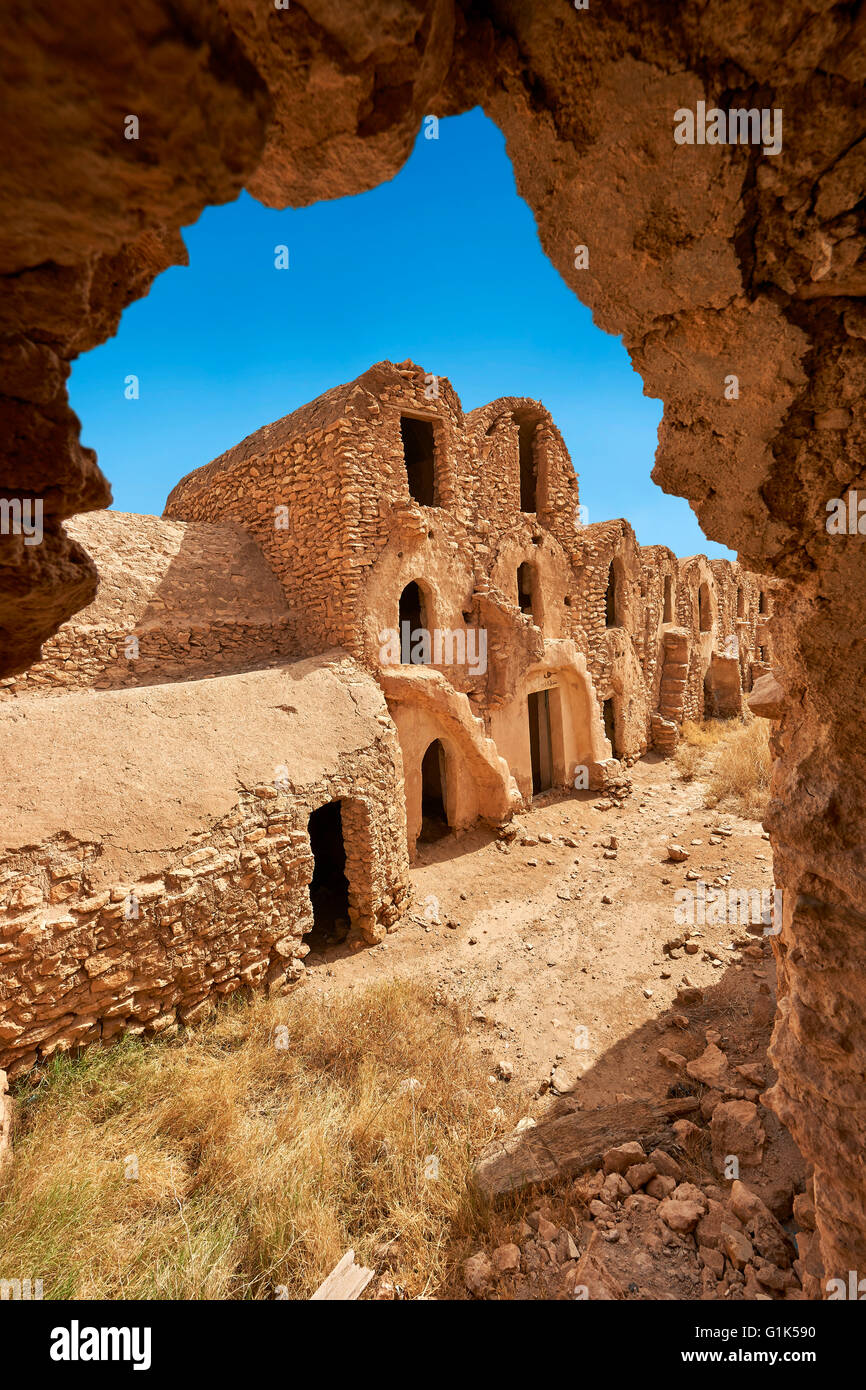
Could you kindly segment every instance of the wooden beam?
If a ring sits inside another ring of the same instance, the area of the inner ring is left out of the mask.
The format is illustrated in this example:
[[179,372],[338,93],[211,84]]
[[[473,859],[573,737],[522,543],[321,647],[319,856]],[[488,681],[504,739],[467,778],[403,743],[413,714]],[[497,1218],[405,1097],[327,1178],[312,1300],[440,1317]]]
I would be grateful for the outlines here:
[[633,1140],[646,1140],[651,1148],[673,1142],[670,1121],[697,1110],[699,1102],[693,1096],[659,1102],[637,1100],[624,1102],[588,1112],[575,1111],[490,1143],[485,1147],[475,1166],[474,1185],[488,1199],[557,1179],[569,1177],[599,1166],[603,1155],[608,1149]]
[[320,1300],[343,1301],[357,1300],[374,1275],[374,1271],[354,1263],[354,1251],[350,1248],[312,1296],[310,1301]]

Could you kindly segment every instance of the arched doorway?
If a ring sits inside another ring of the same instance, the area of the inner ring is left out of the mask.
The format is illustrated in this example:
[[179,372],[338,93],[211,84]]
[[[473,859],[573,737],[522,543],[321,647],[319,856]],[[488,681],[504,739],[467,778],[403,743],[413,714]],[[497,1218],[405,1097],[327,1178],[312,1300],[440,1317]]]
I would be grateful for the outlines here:
[[431,842],[444,837],[450,831],[446,807],[447,784],[446,779],[446,757],[444,748],[440,740],[436,739],[429,746],[423,756],[421,768],[421,826],[418,837],[419,842]]
[[401,664],[430,664],[431,659],[429,623],[424,593],[416,581],[411,581],[402,591],[399,601],[399,620]]

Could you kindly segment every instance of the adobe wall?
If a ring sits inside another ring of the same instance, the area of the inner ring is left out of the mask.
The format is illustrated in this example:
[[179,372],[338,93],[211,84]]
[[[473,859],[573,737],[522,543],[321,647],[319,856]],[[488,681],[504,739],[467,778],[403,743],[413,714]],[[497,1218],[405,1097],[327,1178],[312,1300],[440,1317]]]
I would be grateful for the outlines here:
[[306,824],[313,808],[342,798],[352,928],[356,941],[379,941],[405,910],[409,893],[401,758],[396,734],[377,684],[344,655],[334,654],[270,670],[125,691],[66,693],[54,699],[23,696],[0,708],[0,760],[7,792],[0,812],[0,1066],[13,1076],[53,1053],[123,1033],[153,1034],[200,1017],[213,1001],[241,988],[281,991],[300,977],[312,917],[308,890],[313,864]]
[[[279,579],[290,611],[293,651],[310,653],[337,639],[376,674],[400,663],[399,596],[413,582],[421,594],[423,629],[455,634],[454,648],[429,658],[503,746],[524,798],[531,795],[526,701],[531,694],[549,687],[552,663],[567,679],[557,695],[556,786],[572,786],[574,766],[587,766],[598,784],[598,762],[610,754],[629,763],[660,738],[653,717],[661,699],[664,661],[663,596],[651,559],[673,577],[672,616],[688,635],[690,674],[672,722],[660,729],[668,752],[684,717],[702,718],[706,675],[711,670],[712,712],[741,712],[740,668],[722,653],[723,633],[713,604],[710,631],[700,633],[696,613],[698,585],[680,579],[676,559],[663,548],[643,552],[625,520],[582,525],[577,477],[563,439],[541,402],[505,397],[466,415],[448,380],[415,364],[384,362],[244,440],[205,468],[186,476],[171,493],[166,511],[175,516],[235,518],[258,539]],[[427,422],[435,454],[429,503],[412,492],[401,428],[402,418]],[[415,739],[404,707],[399,720],[408,776],[415,778]],[[487,643],[486,664],[472,664],[455,653],[483,631]],[[703,583],[730,587],[724,561],[711,570],[704,559]],[[522,611],[517,572],[531,574],[531,613]],[[535,475],[531,500],[521,492],[522,453]],[[418,720],[432,741],[435,716],[418,708]],[[596,694],[588,709],[582,692],[587,671]],[[751,680],[752,649],[743,652],[742,678]],[[615,581],[615,614],[606,612],[611,572]],[[603,715],[609,704],[611,743],[605,740]],[[755,634],[744,624],[743,641]]]
[[[662,675],[664,666],[664,633],[667,626],[678,623],[678,606],[679,560],[667,546],[640,546],[641,572],[640,585],[644,618],[643,631],[640,641],[642,652],[642,666],[650,708],[656,710],[660,704]],[[669,609],[666,617],[666,586],[669,586]]]
[[192,679],[269,664],[287,653],[289,615],[280,587],[248,533],[239,525],[172,522],[151,516],[105,511],[75,517],[66,524],[70,535],[87,549],[99,567],[99,586],[95,600],[66,623],[44,646],[41,659],[21,675],[0,682],[0,695],[82,688],[110,689]]

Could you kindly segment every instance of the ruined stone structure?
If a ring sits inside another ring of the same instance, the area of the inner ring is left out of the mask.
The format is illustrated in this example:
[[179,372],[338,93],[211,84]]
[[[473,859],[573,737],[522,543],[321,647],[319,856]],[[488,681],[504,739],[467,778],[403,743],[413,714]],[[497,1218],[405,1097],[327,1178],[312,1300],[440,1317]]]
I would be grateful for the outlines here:
[[[550,788],[598,787],[656,741],[667,752],[683,718],[742,711],[740,675],[753,667],[759,583],[737,566],[639,546],[626,521],[582,525],[577,477],[561,436],[540,403],[509,398],[465,415],[450,384],[410,364],[382,364],[261,431],[176,485],[162,519],[105,512],[74,519],[69,530],[94,556],[102,577],[97,598],[45,645],[42,660],[1,687],[2,762],[11,787],[0,829],[0,1064],[14,1075],[57,1049],[195,1020],[213,999],[241,987],[283,990],[301,975],[329,850],[317,841],[316,816],[338,815],[338,853],[346,856],[327,892],[345,882],[345,921],[355,943],[374,942],[397,923],[408,901],[407,867],[419,839],[503,820]],[[671,641],[682,658],[679,703],[672,707]],[[725,654],[733,634],[743,640],[743,661]]]
[[378,686],[343,653],[265,670],[123,690],[76,692],[9,702],[0,713],[7,794],[0,812],[0,964],[0,1064],[12,1077],[54,1051],[129,1032],[153,1034],[196,1018],[212,1000],[242,987],[280,991],[299,977],[309,946],[302,938],[312,928],[313,812],[338,805],[346,853],[347,913],[360,940],[376,941],[400,918],[407,904],[407,854],[401,819],[392,813],[402,794],[399,748]]
[[[4,498],[37,498],[45,504],[45,542],[28,548],[19,535],[0,535],[0,670],[13,675],[37,660],[42,642],[95,595],[96,567],[63,527],[63,518],[107,505],[110,492],[91,451],[82,448],[64,388],[70,359],[110,335],[124,306],[144,293],[160,270],[185,258],[178,228],[245,188],[271,207],[352,194],[392,177],[407,156],[425,113],[447,116],[480,104],[505,132],[519,192],[533,208],[544,251],[605,330],[621,334],[647,391],[666,403],[654,475],[664,488],[690,498],[707,535],[735,549],[749,569],[793,581],[773,623],[776,696],[760,706],[776,717],[774,793],[768,819],[785,914],[776,949],[782,997],[772,1051],[779,1078],[772,1101],[814,1167],[820,1256],[831,1275],[866,1267],[863,1155],[866,1137],[863,802],[866,796],[861,684],[866,635],[861,533],[826,531],[827,503],[863,495],[864,385],[863,97],[866,57],[863,8],[820,0],[762,9],[743,4],[590,6],[523,0],[518,5],[409,0],[402,4],[295,3],[286,11],[229,0],[168,5],[159,0],[110,15],[90,0],[53,9],[49,34],[38,5],[10,16],[0,61],[17,124],[2,172],[5,211],[0,258],[5,283],[0,364],[5,447],[0,490]],[[768,157],[758,145],[676,144],[674,114],[700,100],[783,112],[783,150]],[[670,639],[669,709],[679,705],[682,653]],[[140,119],[140,141],[123,139],[123,117],[130,110]],[[741,385],[736,399],[723,391],[731,373]]]
[[[669,750],[683,719],[740,712],[758,654],[756,616],[764,586],[738,566],[697,558],[682,565],[660,546],[642,552],[627,521],[582,524],[577,476],[556,424],[538,401],[506,397],[465,415],[450,382],[411,363],[379,363],[356,380],[256,433],[174,487],[165,514],[186,522],[236,522],[258,540],[285,594],[296,655],[338,643],[379,676],[400,732],[406,772],[410,846],[420,825],[420,763],[430,741],[441,734],[454,790],[453,826],[501,816],[513,797],[510,775],[524,799],[550,786],[582,785],[575,773],[585,768],[585,785],[601,785],[607,759],[633,759],[655,743]],[[671,679],[663,670],[666,645],[677,634],[687,656],[688,676],[683,698],[667,717],[656,712]],[[404,623],[430,634],[429,649],[407,659],[399,636]],[[669,584],[654,584],[658,565],[665,566]],[[770,646],[761,622],[763,650]]]

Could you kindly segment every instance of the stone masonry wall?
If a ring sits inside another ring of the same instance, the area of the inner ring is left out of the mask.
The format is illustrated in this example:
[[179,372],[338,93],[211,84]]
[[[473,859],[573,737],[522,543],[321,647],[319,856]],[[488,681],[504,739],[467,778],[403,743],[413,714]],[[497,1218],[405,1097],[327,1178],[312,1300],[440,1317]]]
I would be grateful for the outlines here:
[[194,679],[266,665],[288,653],[289,615],[280,586],[253,540],[241,526],[172,522],[153,517],[106,511],[78,516],[67,523],[68,532],[87,549],[99,568],[99,585],[95,601],[68,621],[44,646],[41,660],[19,676],[0,682],[0,695],[73,688],[109,689]]
[[[315,664],[147,690],[17,700],[2,711],[3,761],[10,766],[25,759],[45,797],[44,807],[27,813],[33,796],[27,784],[4,817],[0,875],[0,1066],[14,1076],[54,1053],[126,1033],[154,1034],[198,1019],[215,1001],[241,988],[281,991],[300,977],[312,916],[308,887],[314,867],[306,825],[313,808],[342,799],[352,941],[376,942],[398,921],[408,902],[408,866],[399,745],[380,692],[367,675],[340,661],[324,670]],[[59,720],[69,747],[79,746],[84,764],[96,733],[121,754],[114,784],[92,771],[79,793],[58,785],[68,766],[58,766],[53,781],[50,749],[38,760],[46,730]],[[125,781],[136,782],[128,730],[141,729],[139,775],[162,768],[146,788],[157,804],[155,820],[131,812],[120,826]],[[297,738],[307,747],[317,717],[322,729],[313,758],[293,755],[290,742],[293,713],[302,725]],[[233,710],[245,732],[240,754],[233,743]],[[193,743],[182,726],[201,722],[201,736]]]

